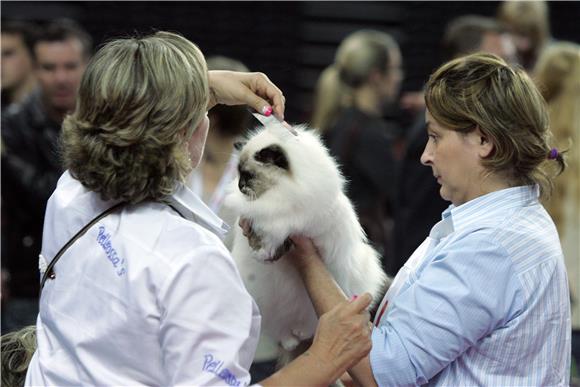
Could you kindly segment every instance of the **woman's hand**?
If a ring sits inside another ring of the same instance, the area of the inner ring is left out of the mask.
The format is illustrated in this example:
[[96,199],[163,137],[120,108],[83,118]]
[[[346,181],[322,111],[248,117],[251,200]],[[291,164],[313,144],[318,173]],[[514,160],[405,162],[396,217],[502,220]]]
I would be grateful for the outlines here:
[[321,258],[319,252],[311,239],[307,237],[299,235],[295,235],[290,238],[294,247],[285,255],[285,259],[288,260],[301,272],[308,270],[310,265],[315,263],[314,260],[320,260]]
[[370,352],[372,346],[371,339],[372,326],[369,322],[370,316],[366,309],[372,301],[370,294],[366,293],[349,302],[343,302],[321,316],[319,322],[313,343],[307,352],[318,360],[323,367],[327,367],[327,372],[331,373],[333,381],[338,379],[344,371],[356,364]]
[[372,346],[370,335],[372,326],[369,322],[369,315],[366,309],[371,301],[371,296],[367,293],[348,303],[345,299],[320,318],[316,333],[312,345],[308,350],[286,366],[267,379],[259,383],[264,386],[278,386],[282,385],[303,386],[327,386],[337,380],[346,370],[358,362],[368,354]]
[[265,74],[256,72],[250,73],[227,71],[209,71],[210,100],[208,106],[208,110],[217,104],[234,105],[240,105],[245,104],[265,115],[269,115],[273,112],[278,119],[284,121],[285,98],[280,89],[273,84]]

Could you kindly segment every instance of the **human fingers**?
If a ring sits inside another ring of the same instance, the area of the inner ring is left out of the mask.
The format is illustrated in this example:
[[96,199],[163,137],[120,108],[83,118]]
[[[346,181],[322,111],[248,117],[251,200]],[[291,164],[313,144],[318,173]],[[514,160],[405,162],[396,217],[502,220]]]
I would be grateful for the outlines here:
[[304,255],[319,255],[316,247],[311,239],[305,236],[301,235],[290,235],[290,239],[298,253]]
[[[285,102],[286,100],[281,90],[263,73],[248,73],[249,79],[248,85],[254,94],[253,102],[248,104],[256,110],[268,116],[267,112],[273,113],[280,121],[284,121]],[[272,110],[268,109],[269,106]]]
[[321,316],[316,334],[314,340],[312,350],[320,353],[335,364],[339,364],[341,369],[344,370],[359,362],[362,358],[368,354],[372,346],[371,337],[371,331],[368,324],[368,316],[366,314],[347,314],[343,313],[347,305],[341,304],[338,308]]
[[359,296],[354,296],[349,303],[345,308],[346,313],[353,313],[358,314],[366,310],[372,301],[372,297],[369,293],[365,293]]

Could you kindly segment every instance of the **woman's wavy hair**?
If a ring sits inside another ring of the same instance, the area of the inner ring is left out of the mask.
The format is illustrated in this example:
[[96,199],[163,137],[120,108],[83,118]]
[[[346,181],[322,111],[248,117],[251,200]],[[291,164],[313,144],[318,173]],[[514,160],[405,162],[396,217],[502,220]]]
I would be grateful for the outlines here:
[[76,110],[63,121],[62,152],[64,164],[71,174],[89,189],[99,193],[104,200],[121,200],[136,203],[149,199],[158,200],[172,192],[177,182],[182,181],[191,169],[186,143],[205,114],[209,96],[207,66],[203,55],[196,45],[179,35],[167,32],[159,32],[145,37],[120,39],[109,42],[98,51],[88,65],[81,82]]
[[[494,55],[481,53],[458,58],[443,65],[431,75],[426,87],[425,99],[428,110],[437,122],[458,132],[467,133],[479,128],[482,133],[488,137],[494,146],[492,153],[482,160],[482,165],[490,172],[504,177],[513,185],[523,185],[538,184],[544,197],[549,197],[551,191],[554,160],[547,160],[551,150],[549,143],[551,135],[549,128],[549,120],[545,101],[533,82],[522,68],[509,66],[505,61]],[[564,156],[561,152],[555,160],[560,174],[566,167]]]

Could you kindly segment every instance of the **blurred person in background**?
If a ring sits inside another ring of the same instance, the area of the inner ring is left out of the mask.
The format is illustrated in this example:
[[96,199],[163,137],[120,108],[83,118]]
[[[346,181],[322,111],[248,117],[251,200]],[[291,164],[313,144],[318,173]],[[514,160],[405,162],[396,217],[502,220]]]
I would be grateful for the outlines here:
[[[386,268],[388,274],[395,275],[413,252],[421,243],[433,225],[441,219],[441,213],[449,204],[438,195],[439,185],[433,180],[431,170],[420,163],[420,157],[427,143],[428,137],[425,128],[424,111],[424,94],[421,90],[420,97],[423,105],[417,116],[415,123],[406,133],[406,148],[398,169],[394,229],[394,249],[393,258]],[[446,27],[442,41],[442,50],[445,60],[449,60],[480,51],[493,53],[505,59],[509,63],[513,63],[514,49],[509,37],[494,19],[475,15],[465,15],[452,20]]]
[[347,180],[347,195],[352,200],[362,226],[373,245],[383,257],[383,266],[389,259],[394,189],[395,167],[393,153],[393,140],[395,129],[382,119],[385,106],[397,96],[403,76],[401,54],[398,44],[389,34],[374,30],[359,30],[346,37],[341,43],[337,51],[334,63],[323,72],[318,83],[312,125],[320,130],[332,154],[336,157]]
[[[572,303],[572,327],[576,332],[572,339],[573,352],[576,356],[577,364],[580,358],[580,194],[580,45],[569,42],[558,42],[551,45],[542,52],[534,70],[534,78],[548,105],[548,110],[550,117],[550,124],[555,143],[558,149],[568,149],[568,166],[565,172],[556,180],[553,195],[544,205],[555,222],[561,241],[569,278]],[[580,377],[577,366],[576,377]]]
[[509,0],[504,2],[499,6],[497,17],[504,28],[513,36],[513,40],[517,51],[518,61],[527,71],[532,71],[539,56],[544,48],[551,41],[550,30],[548,2],[539,0],[537,1],[523,1]]
[[[465,55],[479,51],[491,53],[500,56],[509,63],[517,63],[517,55],[514,43],[511,35],[504,30],[497,21],[492,18],[476,15],[465,15],[452,20],[447,24],[442,41],[442,61],[446,61],[459,55]],[[401,107],[404,109],[422,116],[425,105],[423,91],[404,93],[401,99]]]
[[[1,98],[2,112],[4,115],[4,109],[14,104],[20,103],[35,87],[37,83],[33,68],[33,53],[32,53],[37,31],[34,25],[28,22],[3,20],[1,24],[1,61],[0,65],[1,75]],[[4,305],[9,296],[9,292],[8,288],[10,280],[10,275],[3,262],[1,273],[1,284],[2,310],[4,310]],[[6,225],[5,213],[3,210],[2,215],[2,257],[6,257],[5,249],[6,247],[5,239]]]
[[446,27],[442,41],[443,61],[477,52],[484,52],[493,54],[502,58],[507,62],[512,64],[517,63],[517,58],[515,46],[511,35],[507,33],[495,19],[477,15],[465,15],[452,20]]
[[34,24],[23,21],[11,21],[7,20],[2,22],[1,29],[1,77],[2,102],[2,109],[13,103],[21,103],[29,93],[36,87],[37,83],[33,65],[33,50],[34,44],[37,34],[37,28]]
[[22,103],[2,114],[2,209],[5,225],[3,232],[2,263],[10,278],[9,297],[2,310],[2,333],[34,323],[38,310],[39,283],[38,278],[38,255],[40,251],[43,221],[47,200],[56,186],[57,181],[62,172],[58,151],[58,141],[62,122],[65,114],[74,110],[81,77],[92,50],[92,39],[80,26],[69,20],[58,20],[47,25],[34,43],[34,69],[39,85]]

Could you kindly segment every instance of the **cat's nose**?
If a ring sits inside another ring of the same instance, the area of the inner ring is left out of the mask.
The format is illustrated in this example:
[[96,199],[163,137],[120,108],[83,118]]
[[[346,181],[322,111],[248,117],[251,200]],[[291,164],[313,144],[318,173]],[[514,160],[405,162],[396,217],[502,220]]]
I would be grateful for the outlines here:
[[254,176],[251,172],[244,170],[240,170],[239,175],[239,179],[238,186],[241,192],[244,187],[248,186],[251,180]]

